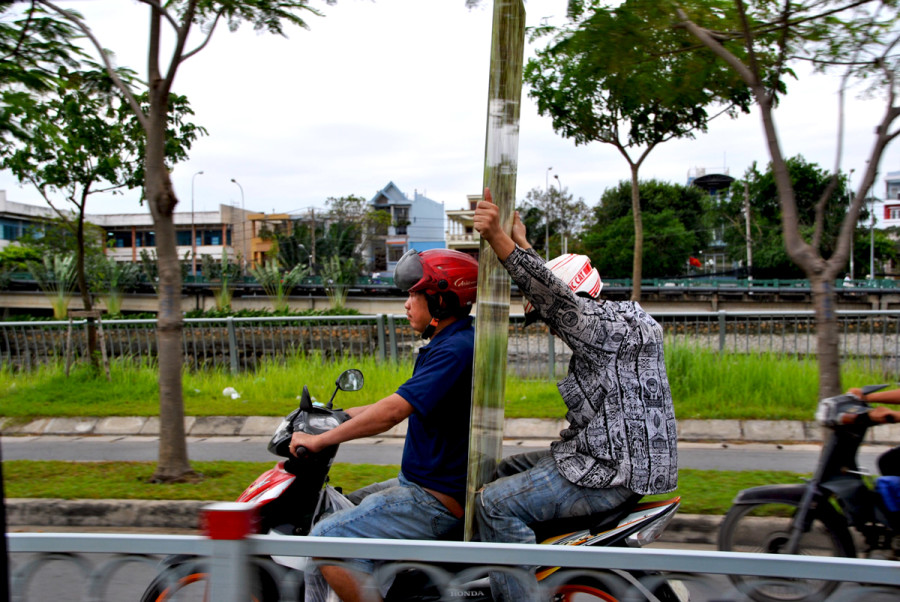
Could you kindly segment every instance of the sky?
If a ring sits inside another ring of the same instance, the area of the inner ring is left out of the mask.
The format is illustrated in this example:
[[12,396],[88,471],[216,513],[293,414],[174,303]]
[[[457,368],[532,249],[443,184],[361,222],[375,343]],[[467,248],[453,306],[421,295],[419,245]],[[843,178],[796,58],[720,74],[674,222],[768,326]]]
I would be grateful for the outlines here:
[[[466,196],[482,190],[492,9],[490,0],[471,10],[463,0],[339,0],[335,6],[312,0],[325,16],[308,15],[309,29],[289,28],[285,37],[256,32],[246,25],[234,32],[219,26],[208,46],[181,66],[173,90],[188,97],[195,112],[194,121],[209,133],[194,143],[189,159],[175,166],[172,176],[181,212],[215,210],[221,202],[255,211],[297,213],[325,207],[325,199],[356,194],[368,200],[391,181],[411,198],[416,191],[452,209],[466,208]],[[550,119],[539,115],[525,88],[522,95],[516,196],[521,202],[530,189],[561,185],[575,197],[595,206],[605,190],[630,177],[627,162],[612,146],[598,143],[578,146],[554,133]],[[653,150],[641,168],[640,178],[686,183],[689,171],[699,168],[739,178],[755,161],[763,167],[769,160],[757,111],[737,119],[719,118],[693,140],[673,140]],[[775,115],[785,156],[801,155],[828,170],[835,164],[837,131],[837,78],[802,74],[801,80],[788,83],[789,93]],[[80,11],[102,44],[116,53],[117,62],[146,76],[147,9],[133,0],[60,0],[59,4]],[[883,102],[849,97],[842,171],[856,170],[850,182],[857,185],[874,139],[874,128],[884,110]],[[125,213],[147,211],[139,203],[139,191],[89,200],[88,213]],[[528,0],[525,4],[528,25],[564,22],[566,0]],[[35,190],[20,186],[10,172],[0,170],[0,190],[7,190],[7,200],[42,205],[43,201]],[[876,196],[883,196],[885,172],[900,170],[900,150],[893,144],[884,155],[875,187]],[[194,31],[188,46],[201,41],[199,30]]]

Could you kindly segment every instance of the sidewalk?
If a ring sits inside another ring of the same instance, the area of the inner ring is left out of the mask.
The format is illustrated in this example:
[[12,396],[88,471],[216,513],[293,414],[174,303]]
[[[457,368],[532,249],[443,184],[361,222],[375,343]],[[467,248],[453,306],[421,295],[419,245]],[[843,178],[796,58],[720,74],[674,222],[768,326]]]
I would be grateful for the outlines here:
[[[822,442],[822,429],[813,421],[757,420],[702,420],[678,419],[679,441],[700,442],[760,442],[775,443],[782,442],[809,443]],[[70,436],[113,435],[136,435],[159,436],[159,421],[157,417],[126,417],[42,418],[20,424],[13,418],[0,418],[0,430],[5,435],[63,435]],[[195,437],[230,436],[270,436],[281,421],[282,417],[248,416],[189,416],[185,418],[186,435]],[[555,439],[566,426],[566,420],[520,418],[506,420],[503,436],[509,439]],[[871,444],[896,444],[900,439],[900,423],[868,430],[865,442]],[[405,437],[405,422],[378,437]]]

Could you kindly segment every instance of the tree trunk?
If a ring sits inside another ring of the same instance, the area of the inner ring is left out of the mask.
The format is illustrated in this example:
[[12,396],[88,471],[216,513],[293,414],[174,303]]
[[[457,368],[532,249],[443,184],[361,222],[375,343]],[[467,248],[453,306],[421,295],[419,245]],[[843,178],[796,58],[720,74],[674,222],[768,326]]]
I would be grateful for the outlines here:
[[633,256],[632,286],[631,301],[640,301],[642,292],[641,290],[642,270],[643,246],[643,231],[638,174],[638,165],[632,163],[631,167],[632,199],[632,206],[634,221],[634,226],[635,238]]
[[[86,280],[84,226],[84,214],[83,209],[79,211],[76,229],[76,276],[84,311],[92,311],[92,301]],[[100,366],[97,331],[96,324],[93,318],[87,318],[87,327],[86,331],[88,355],[91,366],[95,371],[99,372]]]
[[177,202],[164,158],[167,105],[168,94],[160,90],[160,80],[151,82],[151,101],[146,156],[146,193],[154,223],[159,271],[158,348],[160,411],[159,461],[152,480],[166,482],[189,479],[194,475],[188,459],[184,425],[184,411],[182,389],[182,326],[181,298],[182,284],[181,271],[177,254],[176,237],[173,215]]
[[817,356],[819,369],[819,399],[833,396],[842,393],[840,361],[839,325],[835,309],[836,296],[832,282],[827,276],[809,276],[812,290],[816,319]]

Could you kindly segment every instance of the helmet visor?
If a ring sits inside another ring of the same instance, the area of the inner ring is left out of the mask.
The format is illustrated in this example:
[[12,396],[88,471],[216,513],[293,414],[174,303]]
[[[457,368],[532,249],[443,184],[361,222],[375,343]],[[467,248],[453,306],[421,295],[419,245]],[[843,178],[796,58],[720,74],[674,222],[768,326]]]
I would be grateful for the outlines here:
[[394,283],[399,289],[405,292],[421,281],[424,275],[424,269],[419,254],[413,249],[409,249],[401,258],[397,263],[395,268],[393,277]]

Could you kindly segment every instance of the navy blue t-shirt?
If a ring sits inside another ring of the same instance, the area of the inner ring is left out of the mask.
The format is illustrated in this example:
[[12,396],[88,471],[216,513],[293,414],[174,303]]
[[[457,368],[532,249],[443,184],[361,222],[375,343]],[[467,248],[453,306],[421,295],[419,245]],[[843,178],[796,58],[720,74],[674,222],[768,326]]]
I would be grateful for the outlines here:
[[409,417],[401,467],[402,472],[407,479],[423,487],[435,490],[462,500],[466,489],[467,463],[471,405],[474,344],[474,330],[470,316],[450,324],[442,330],[425,346],[419,350],[412,377],[397,390],[397,394],[413,406],[414,411]]

